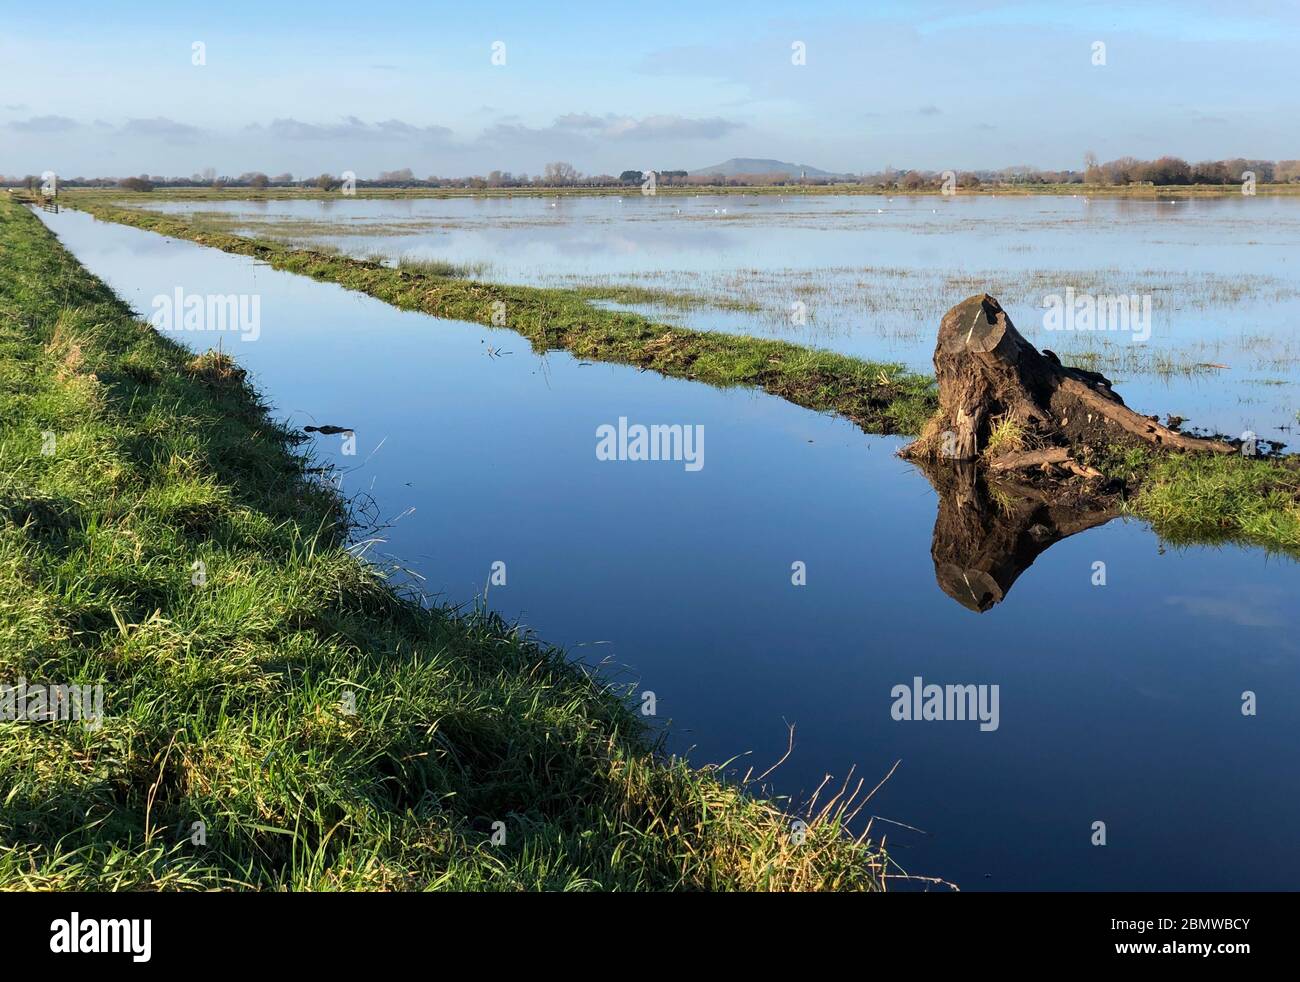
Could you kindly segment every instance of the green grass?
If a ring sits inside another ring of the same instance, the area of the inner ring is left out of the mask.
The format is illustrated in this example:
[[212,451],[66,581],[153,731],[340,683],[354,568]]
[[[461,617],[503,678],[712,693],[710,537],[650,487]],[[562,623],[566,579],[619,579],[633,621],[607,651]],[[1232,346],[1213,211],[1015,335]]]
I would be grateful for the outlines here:
[[180,217],[113,205],[96,198],[79,199],[76,206],[96,217],[260,259],[274,267],[360,291],[403,309],[418,310],[438,317],[506,327],[526,337],[536,351],[563,349],[582,359],[620,363],[716,385],[757,387],[809,409],[838,413],[871,433],[916,435],[937,406],[933,380],[892,363],[877,363],[780,341],[693,330],[656,322],[640,314],[597,307],[590,300],[646,295],[609,288],[578,290],[500,285],[388,265],[264,239],[249,238],[201,228]]
[[1026,435],[1025,429],[1019,420],[1008,412],[991,421],[992,428],[983,452],[985,460],[991,460],[1005,453],[1017,453],[1025,449]]
[[1132,490],[1127,506],[1132,513],[1148,521],[1159,535],[1176,544],[1238,542],[1300,557],[1300,457],[1293,455],[1283,458],[1246,458],[1236,455],[1157,454],[1143,449],[1117,450],[1098,465],[1106,474],[1124,479]]
[[[623,692],[488,612],[428,609],[399,594],[347,549],[344,505],[309,473],[310,461],[292,451],[293,435],[272,422],[228,355],[193,356],[143,323],[68,254],[32,214],[0,199],[0,640],[0,682],[103,684],[107,718],[98,730],[67,723],[0,722],[0,889],[876,889],[884,884],[885,858],[874,844],[845,833],[851,793],[818,805],[802,844],[790,837],[791,808],[750,793],[718,769],[695,770],[662,754]],[[193,823],[206,823],[206,845],[192,842]],[[493,822],[504,822],[505,843],[492,844]]]

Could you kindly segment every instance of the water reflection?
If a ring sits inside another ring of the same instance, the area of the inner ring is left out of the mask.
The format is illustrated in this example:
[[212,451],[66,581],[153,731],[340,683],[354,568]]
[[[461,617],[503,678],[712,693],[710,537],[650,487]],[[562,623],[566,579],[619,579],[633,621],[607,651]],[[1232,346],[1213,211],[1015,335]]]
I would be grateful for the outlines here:
[[972,462],[939,462],[919,464],[939,496],[931,550],[936,580],[943,591],[967,609],[983,613],[1002,601],[1018,578],[1043,552],[1062,539],[1104,524],[1120,514],[1116,508],[1058,503],[1031,486],[987,475]]

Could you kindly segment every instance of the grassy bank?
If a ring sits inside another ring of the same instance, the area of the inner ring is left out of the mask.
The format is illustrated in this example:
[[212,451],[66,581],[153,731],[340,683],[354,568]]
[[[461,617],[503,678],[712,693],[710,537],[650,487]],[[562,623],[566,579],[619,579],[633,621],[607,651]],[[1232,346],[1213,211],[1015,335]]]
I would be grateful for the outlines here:
[[1131,489],[1128,510],[1150,523],[1156,532],[1172,543],[1183,544],[1238,542],[1300,557],[1300,456],[1294,455],[1276,459],[1210,455],[1160,454],[1142,450],[1119,451],[1101,469],[1126,480]]
[[33,214],[7,200],[0,205],[0,684],[103,684],[105,719],[98,729],[67,722],[0,722],[0,888],[116,889],[252,887],[306,889],[879,889],[885,860],[873,844],[849,840],[842,828],[846,797],[819,806],[803,842],[792,841],[788,814],[706,771],[661,757],[622,694],[493,616],[426,609],[398,595],[346,549],[342,504],[316,481],[227,357],[191,355],[141,322],[62,248]]
[[[868,433],[917,435],[937,405],[933,379],[892,366],[781,342],[690,330],[655,323],[639,315],[599,309],[590,303],[595,299],[646,300],[633,289],[577,288],[571,290],[500,286],[383,265],[205,229],[186,220],[90,198],[77,205],[97,217],[263,259],[274,266],[354,288],[402,308],[491,325],[494,301],[505,303],[507,326],[529,338],[536,349],[562,348],[584,358],[634,364],[672,375],[723,385],[754,385],[802,406],[846,416]],[[1126,482],[1129,512],[1148,521],[1163,536],[1179,543],[1236,541],[1300,556],[1300,458],[1248,459],[1238,456],[1214,459],[1116,450],[1097,466]]]
[[660,323],[635,313],[598,308],[592,299],[622,298],[609,289],[571,290],[490,284],[304,249],[269,240],[244,237],[197,228],[184,218],[116,205],[103,200],[81,200],[76,205],[96,217],[258,258],[274,267],[354,289],[399,307],[445,318],[506,327],[526,337],[537,351],[565,350],[580,358],[633,365],[669,376],[687,378],[721,386],[745,385],[760,388],[806,408],[840,414],[869,432],[914,434],[936,407],[933,382],[896,364],[870,362],[826,351],[816,351],[782,341],[689,330]]

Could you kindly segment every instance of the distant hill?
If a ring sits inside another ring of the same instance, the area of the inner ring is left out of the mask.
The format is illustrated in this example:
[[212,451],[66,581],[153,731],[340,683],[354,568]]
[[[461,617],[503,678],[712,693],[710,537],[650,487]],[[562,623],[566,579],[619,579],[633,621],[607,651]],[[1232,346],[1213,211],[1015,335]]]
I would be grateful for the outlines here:
[[690,176],[700,176],[718,174],[728,177],[749,174],[771,174],[780,173],[795,177],[805,174],[811,178],[823,178],[837,176],[831,173],[806,165],[789,163],[773,159],[751,158],[732,158],[717,165],[688,171]]

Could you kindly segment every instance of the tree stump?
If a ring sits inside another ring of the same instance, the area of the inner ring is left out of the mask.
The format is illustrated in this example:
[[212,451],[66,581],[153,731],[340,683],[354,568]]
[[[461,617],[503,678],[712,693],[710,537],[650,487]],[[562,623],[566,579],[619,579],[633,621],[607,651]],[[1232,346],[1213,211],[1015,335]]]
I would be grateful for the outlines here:
[[1187,451],[1230,453],[1235,451],[1229,443],[1186,436],[1128,408],[1102,374],[1064,366],[1051,351],[1040,352],[1018,332],[995,298],[986,294],[969,297],[949,310],[942,319],[934,357],[940,407],[920,438],[900,453],[914,459],[978,460],[983,456],[996,425],[1005,421],[1014,422],[1026,445],[1015,449],[1027,462],[1016,466],[1053,465],[1082,476],[1100,476],[1073,461],[1073,457],[1033,461],[1035,454],[1022,451],[1050,451],[1046,456],[1060,458],[1051,448],[1102,448],[1115,444]]

